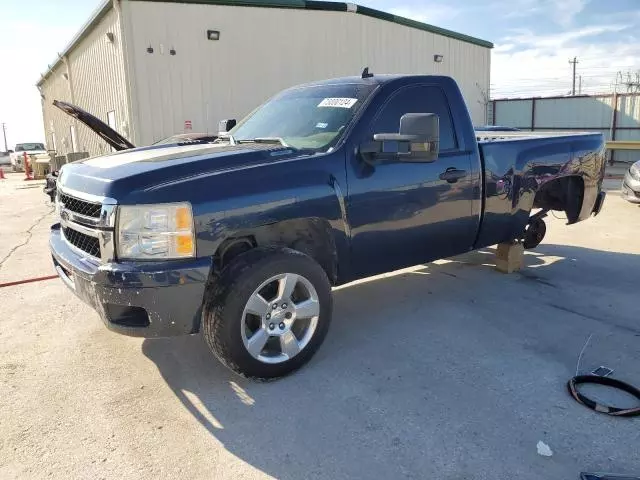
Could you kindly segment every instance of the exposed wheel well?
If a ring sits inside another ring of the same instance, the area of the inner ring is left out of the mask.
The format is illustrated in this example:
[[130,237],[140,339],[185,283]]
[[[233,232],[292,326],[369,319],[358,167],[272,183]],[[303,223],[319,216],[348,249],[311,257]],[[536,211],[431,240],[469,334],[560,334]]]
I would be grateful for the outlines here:
[[533,208],[540,208],[550,210],[565,211],[569,225],[578,221],[582,206],[584,194],[584,182],[582,178],[577,176],[570,176],[556,179],[544,184],[537,192],[534,201]]
[[306,218],[304,219],[293,219],[262,226],[246,232],[241,232],[225,240],[219,247],[214,256],[215,264],[221,269],[225,268],[234,258],[243,253],[256,247],[273,246],[284,246],[302,252],[314,259],[325,271],[331,282],[335,284],[338,276],[337,253],[334,239],[330,225],[326,220],[318,218]]

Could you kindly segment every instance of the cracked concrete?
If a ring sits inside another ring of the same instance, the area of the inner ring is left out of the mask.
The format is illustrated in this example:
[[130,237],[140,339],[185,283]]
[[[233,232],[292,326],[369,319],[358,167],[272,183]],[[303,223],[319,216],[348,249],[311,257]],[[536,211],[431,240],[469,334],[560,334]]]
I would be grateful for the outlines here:
[[[611,193],[600,216],[570,228],[550,217],[547,238],[537,250],[527,253],[524,272],[505,276],[492,269],[493,254],[490,249],[336,288],[334,322],[325,343],[311,363],[296,375],[272,383],[254,383],[234,376],[214,359],[198,337],[151,340],[123,337],[107,331],[96,314],[56,281],[0,289],[0,479],[251,479],[519,479],[576,479],[582,470],[640,475],[640,419],[609,418],[578,405],[566,392],[565,382],[575,373],[577,359],[588,336],[593,335],[580,364],[584,373],[602,364],[615,369],[614,376],[640,386],[637,277],[640,270],[640,210]],[[15,239],[0,250],[0,258],[25,239],[23,232],[48,210],[43,193],[33,188],[28,195],[0,184],[0,234]],[[51,264],[47,249],[47,223],[44,219],[33,231],[32,240],[13,254],[0,273],[7,280],[50,274]],[[538,441],[550,447],[554,456],[544,457],[537,453]],[[14,214],[17,203],[26,214]]]
[[21,243],[12,247],[10,251],[0,261],[0,270],[5,262],[10,259],[13,254],[20,248],[26,246],[32,238],[33,234],[32,230],[40,225],[43,220],[51,215],[54,211],[55,207],[52,207],[33,223],[28,229],[25,233],[27,238]]
[[[15,252],[22,249],[35,239],[38,248],[46,252],[48,243],[46,234],[54,218],[53,207],[48,198],[42,191],[45,182],[39,181],[24,181],[24,173],[6,173],[6,180],[0,180],[0,283],[36,276],[38,272],[42,271],[42,265],[28,256],[16,256]],[[54,269],[50,268],[46,273],[50,274]],[[21,277],[16,279],[17,274]]]

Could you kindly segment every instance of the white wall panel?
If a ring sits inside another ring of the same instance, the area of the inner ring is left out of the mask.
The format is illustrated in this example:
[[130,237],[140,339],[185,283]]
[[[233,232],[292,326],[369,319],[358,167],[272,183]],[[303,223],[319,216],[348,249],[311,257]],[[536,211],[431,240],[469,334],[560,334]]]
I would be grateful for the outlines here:
[[611,97],[571,97],[548,99],[536,99],[536,128],[605,128],[610,126],[612,117],[612,101]]
[[[116,130],[126,135],[130,127],[129,122],[129,110],[127,104],[123,46],[118,15],[113,8],[69,56],[69,60],[73,83],[75,104],[86,110],[107,123],[107,112],[116,110]],[[78,131],[79,144],[93,154],[110,151],[108,145],[94,133],[83,125],[79,124]],[[113,43],[107,42],[107,32],[114,35]]]
[[[60,63],[49,75],[41,87],[44,128],[47,147],[50,151],[56,149],[59,154],[65,154],[71,151],[70,127],[73,123],[73,119],[57,108],[52,105],[54,99],[70,102],[72,101],[71,96],[70,82],[63,76],[68,74],[66,65]],[[52,139],[55,134],[55,147]]]
[[[614,99],[613,95],[540,98],[535,98],[535,130],[549,130],[556,131],[564,129],[571,131],[585,130],[603,133],[607,140],[611,139]],[[640,95],[634,94],[619,94],[617,102],[618,111],[616,117],[615,139],[640,141]],[[495,102],[495,116],[493,124],[529,128],[531,124],[532,99],[508,99],[493,101],[490,110]],[[640,159],[640,152],[617,150],[614,155],[615,161],[632,162]]]
[[532,100],[510,100],[508,101],[497,101],[495,107],[495,118],[492,122],[496,125],[511,127],[521,128],[525,129],[530,128],[531,122],[531,116]]
[[632,96],[621,95],[618,99],[618,108],[617,127],[629,127],[640,128],[640,96],[636,95]]
[[[459,82],[475,122],[484,123],[481,90],[488,91],[490,50],[484,47],[355,13],[151,2],[125,2],[122,9],[126,16],[127,43],[133,80],[133,114],[139,133],[134,136],[135,143],[146,144],[184,130],[184,120],[191,120],[194,131],[216,132],[218,119],[240,118],[281,89],[300,83],[327,78],[359,74],[365,65],[375,73],[439,74],[451,75]],[[206,40],[207,29],[221,31],[220,41]],[[444,54],[444,63],[434,63],[433,54]],[[150,45],[154,50],[153,55],[146,52]],[[168,54],[173,47],[177,55]]]

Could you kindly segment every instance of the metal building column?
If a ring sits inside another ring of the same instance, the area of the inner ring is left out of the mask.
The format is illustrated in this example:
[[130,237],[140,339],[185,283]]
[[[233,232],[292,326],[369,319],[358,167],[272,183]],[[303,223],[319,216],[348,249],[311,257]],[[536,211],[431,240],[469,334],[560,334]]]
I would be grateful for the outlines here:
[[[612,109],[612,116],[610,136],[610,141],[615,141],[616,137],[617,124],[618,110],[618,103],[619,97],[617,91],[613,95],[612,104],[613,102]],[[609,164],[613,165],[615,161],[615,149],[610,149],[610,155]]]
[[532,98],[531,115],[531,131],[534,131],[535,129],[535,112],[536,102],[536,98]]

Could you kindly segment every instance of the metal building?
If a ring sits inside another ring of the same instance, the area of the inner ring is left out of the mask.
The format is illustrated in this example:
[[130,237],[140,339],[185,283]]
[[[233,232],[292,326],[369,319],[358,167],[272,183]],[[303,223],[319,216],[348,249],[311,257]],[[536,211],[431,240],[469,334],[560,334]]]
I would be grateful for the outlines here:
[[482,123],[485,115],[484,94],[490,87],[490,42],[349,3],[295,0],[185,0],[181,2],[149,0],[108,0],[94,15],[39,81],[47,146],[61,154],[86,151],[93,155],[106,152],[109,147],[87,128],[72,119],[51,104],[54,99],[73,103],[101,118],[137,145],[147,145],[173,134],[192,131],[216,133],[220,118],[241,118],[281,89],[303,82],[359,74],[366,65],[375,73],[440,74],[453,76],[461,86],[474,121]]
[[[603,133],[607,140],[632,141],[640,141],[640,93],[616,93],[612,94],[502,99],[492,100],[489,105],[489,124],[519,128],[523,130],[540,131],[597,131]],[[634,162],[638,160],[638,151],[611,151],[611,161]]]

